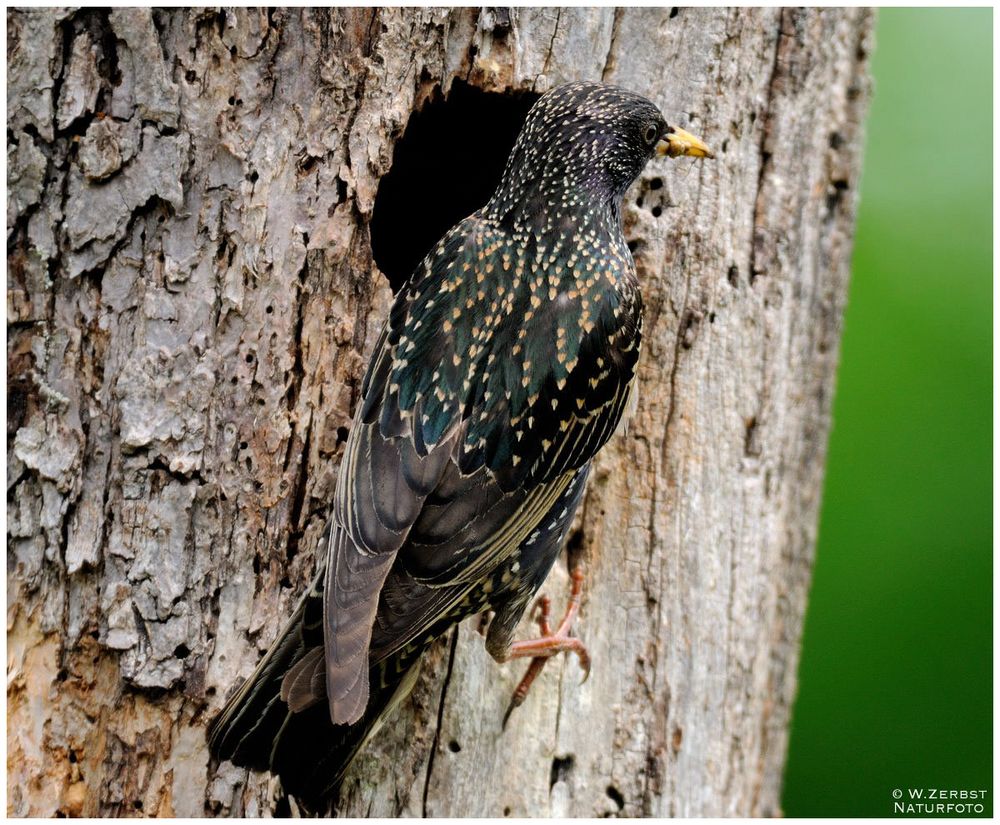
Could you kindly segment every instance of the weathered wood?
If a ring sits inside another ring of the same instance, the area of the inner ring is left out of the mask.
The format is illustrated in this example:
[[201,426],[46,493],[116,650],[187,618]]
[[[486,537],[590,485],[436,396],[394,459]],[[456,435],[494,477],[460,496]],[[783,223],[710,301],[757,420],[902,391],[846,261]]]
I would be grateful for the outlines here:
[[[350,772],[340,810],[354,815],[736,815],[777,813],[801,628],[812,558],[855,206],[872,15],[866,10],[605,9],[82,10],[27,10],[8,13],[8,802],[10,814],[262,814],[274,806],[274,783],[228,765],[210,771],[203,730],[236,680],[250,672],[308,579],[363,368],[391,294],[372,262],[367,225],[380,179],[412,110],[456,78],[493,91],[536,89],[577,78],[604,78],[646,95],[719,151],[714,163],[653,162],[627,199],[625,212],[648,307],[638,406],[630,425],[599,458],[572,543],[590,581],[579,628],[594,657],[594,675],[582,686],[575,661],[552,663],[503,733],[502,711],[523,666],[498,668],[466,625],[433,649],[415,693]],[[562,564],[546,584],[558,608],[566,591]]]

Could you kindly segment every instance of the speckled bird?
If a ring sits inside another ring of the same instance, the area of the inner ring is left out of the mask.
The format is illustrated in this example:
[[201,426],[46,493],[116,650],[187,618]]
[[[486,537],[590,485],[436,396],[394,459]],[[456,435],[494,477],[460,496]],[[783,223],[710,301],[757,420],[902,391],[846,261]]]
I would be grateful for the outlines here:
[[529,112],[493,198],[440,239],[398,294],[364,377],[361,397],[342,461],[332,514],[324,537],[325,561],[289,622],[251,677],[229,701],[209,732],[212,751],[218,758],[278,774],[286,791],[313,807],[332,797],[356,753],[413,686],[424,649],[464,617],[492,610],[485,647],[498,662],[527,657],[533,662],[511,705],[522,701],[528,684],[550,655],[571,650],[588,669],[586,649],[569,627],[579,605],[582,575],[575,570],[569,608],[558,629],[550,629],[546,609],[540,618],[541,639],[513,643],[514,632],[552,566],[581,498],[592,459],[615,431],[629,400],[640,351],[642,304],[633,260],[622,231],[622,196],[654,155],[712,157],[702,141],[668,124],[654,103],[609,84],[578,82],[556,88],[540,98]]

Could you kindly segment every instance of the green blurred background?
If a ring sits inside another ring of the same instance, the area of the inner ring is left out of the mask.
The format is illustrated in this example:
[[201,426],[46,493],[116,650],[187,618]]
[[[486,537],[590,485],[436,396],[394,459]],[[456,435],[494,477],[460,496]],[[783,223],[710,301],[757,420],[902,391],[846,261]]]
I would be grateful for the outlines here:
[[815,573],[804,635],[799,694],[794,713],[784,795],[786,816],[892,816],[893,788],[988,788],[987,814],[992,805],[992,9],[889,9],[879,12],[873,67],[875,91],[868,122],[858,227],[839,374]]

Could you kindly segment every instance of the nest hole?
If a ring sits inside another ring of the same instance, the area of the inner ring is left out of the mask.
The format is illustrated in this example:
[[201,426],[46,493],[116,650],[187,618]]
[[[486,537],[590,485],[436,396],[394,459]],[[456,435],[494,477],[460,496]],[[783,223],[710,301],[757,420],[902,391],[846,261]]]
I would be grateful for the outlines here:
[[375,262],[397,293],[424,257],[447,230],[486,203],[498,185],[509,154],[529,110],[539,95],[526,92],[492,93],[456,80],[446,97],[438,90],[421,108],[411,114],[401,138],[396,142],[391,168],[381,180],[375,198],[370,226],[372,250]]

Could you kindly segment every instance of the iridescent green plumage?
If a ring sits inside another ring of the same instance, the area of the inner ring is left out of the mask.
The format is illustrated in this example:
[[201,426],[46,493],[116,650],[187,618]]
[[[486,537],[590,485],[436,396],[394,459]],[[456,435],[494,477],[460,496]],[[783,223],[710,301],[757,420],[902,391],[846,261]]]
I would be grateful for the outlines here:
[[582,494],[591,459],[614,433],[628,400],[639,354],[642,309],[634,265],[621,231],[621,195],[643,168],[668,128],[654,105],[631,93],[601,84],[576,83],[549,92],[532,108],[492,201],[444,235],[398,295],[363,382],[361,401],[345,451],[327,540],[325,567],[294,618],[245,687],[228,704],[212,729],[212,750],[221,757],[279,773],[288,791],[317,802],[332,794],[356,751],[406,689],[425,646],[461,618],[489,608],[495,611],[486,646],[501,661],[509,650],[514,630],[557,555]]
[[389,395],[382,403],[380,426],[382,436],[408,434],[423,454],[461,427],[457,456],[460,469],[467,475],[486,465],[505,490],[552,479],[587,462],[609,436],[620,415],[637,358],[641,320],[640,301],[631,260],[620,230],[599,248],[584,238],[552,233],[541,238],[527,231],[508,230],[489,218],[487,209],[458,224],[427,259],[421,273],[399,296],[386,344],[386,362],[376,365],[376,375],[388,382]]

